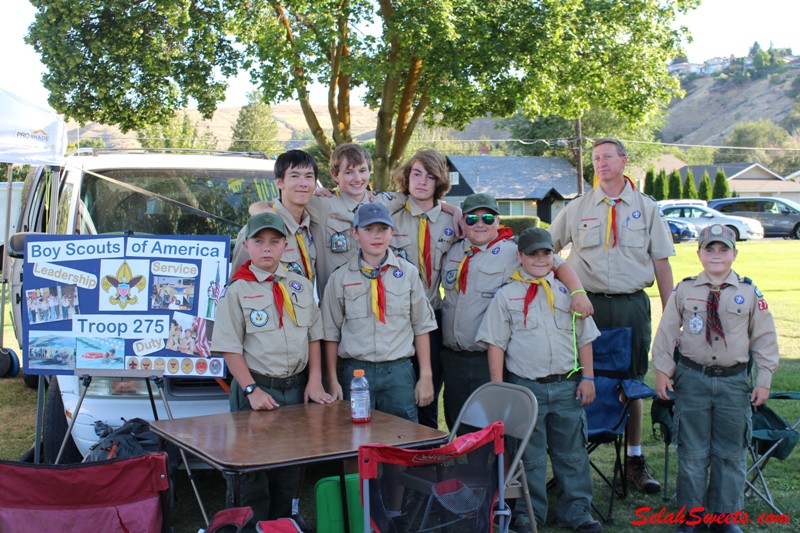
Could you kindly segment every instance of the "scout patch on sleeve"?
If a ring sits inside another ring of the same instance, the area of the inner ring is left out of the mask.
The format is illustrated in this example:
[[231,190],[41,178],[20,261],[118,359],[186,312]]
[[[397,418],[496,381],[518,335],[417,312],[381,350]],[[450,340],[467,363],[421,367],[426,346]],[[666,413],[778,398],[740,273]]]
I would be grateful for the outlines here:
[[758,309],[763,311],[768,309],[768,305],[766,301],[763,298],[758,300]]

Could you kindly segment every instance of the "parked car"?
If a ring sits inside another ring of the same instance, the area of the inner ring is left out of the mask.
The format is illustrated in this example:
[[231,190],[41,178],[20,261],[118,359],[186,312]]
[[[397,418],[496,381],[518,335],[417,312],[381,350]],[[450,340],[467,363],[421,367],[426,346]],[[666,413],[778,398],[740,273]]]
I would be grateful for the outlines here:
[[766,236],[786,236],[800,239],[800,204],[786,199],[771,197],[738,197],[712,200],[708,205],[724,214],[749,217],[758,220],[762,225]]
[[695,225],[690,222],[674,218],[667,220],[673,239],[674,243],[689,241],[694,241],[698,240],[699,233]]
[[705,227],[714,224],[720,224],[729,227],[734,231],[737,240],[760,239],[764,237],[764,230],[760,223],[755,219],[725,215],[709,207],[698,205],[673,204],[660,208],[667,219],[678,219],[693,223],[700,232]]
[[[26,178],[17,230],[29,233],[46,233],[51,207],[51,183],[59,185],[55,233],[64,235],[93,235],[125,232],[177,235],[230,235],[233,246],[238,231],[246,222],[249,206],[253,201],[277,198],[272,160],[237,154],[196,155],[153,153],[107,153],[84,150],[66,157],[63,169],[34,168]],[[94,378],[79,411],[67,452],[66,461],[81,459],[97,439],[93,422],[101,420],[115,427],[121,426],[121,420],[137,417],[153,420],[153,413],[145,381],[140,379]],[[225,412],[229,410],[228,395],[215,379],[174,378],[164,379],[164,391],[175,418]],[[54,460],[66,432],[67,422],[74,413],[84,386],[77,376],[59,376],[49,381],[44,422],[44,456],[46,461]],[[21,302],[24,294],[22,277],[25,233],[19,233],[10,238],[9,253],[13,322],[17,338],[22,346]],[[167,417],[161,402],[156,402],[160,417]]]

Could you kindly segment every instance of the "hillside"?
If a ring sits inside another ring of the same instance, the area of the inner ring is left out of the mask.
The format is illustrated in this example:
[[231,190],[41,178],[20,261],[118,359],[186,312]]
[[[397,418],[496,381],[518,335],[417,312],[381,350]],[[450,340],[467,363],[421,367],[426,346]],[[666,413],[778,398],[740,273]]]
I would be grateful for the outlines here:
[[[792,108],[794,101],[785,94],[793,79],[800,74],[800,66],[795,65],[769,79],[738,83],[728,80],[719,80],[709,76],[699,77],[685,83],[686,97],[672,101],[668,121],[662,132],[663,142],[699,145],[721,145],[737,123],[766,118],[779,122]],[[273,106],[273,115],[279,126],[279,141],[307,138],[308,129],[299,105],[294,103],[284,103]],[[115,127],[91,123],[80,129],[80,137],[101,137],[109,147],[124,148],[138,147],[134,131],[123,134]],[[223,108],[218,110],[210,121],[200,121],[200,127],[208,127],[218,140],[220,150],[230,145],[231,129],[238,115],[239,108]],[[496,128],[497,118],[484,117],[475,119],[463,132],[450,132],[453,138],[461,140],[474,140],[483,138],[498,139],[508,138],[510,133]],[[352,106],[352,132],[357,141],[372,140],[376,121],[376,112],[361,106]],[[314,108],[324,128],[330,130],[331,125],[326,106],[317,104]],[[77,124],[70,123],[69,141],[74,143],[78,134]],[[196,120],[200,118],[196,112],[190,111]]]

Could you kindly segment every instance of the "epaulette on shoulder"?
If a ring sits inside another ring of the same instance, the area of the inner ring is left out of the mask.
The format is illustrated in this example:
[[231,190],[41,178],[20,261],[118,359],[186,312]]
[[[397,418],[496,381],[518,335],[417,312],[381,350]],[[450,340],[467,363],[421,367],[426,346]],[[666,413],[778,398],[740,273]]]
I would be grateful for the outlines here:
[[224,287],[226,288],[230,287],[233,283],[239,279],[240,278],[232,278],[228,280]]
[[697,278],[697,276],[690,276],[685,278],[681,281],[687,281],[696,280]]
[[644,197],[648,198],[657,204],[657,200],[651,195],[643,192],[641,193]]
[[753,281],[749,278],[744,276],[740,276],[739,275],[738,280],[741,283],[745,283],[750,285],[754,285]]

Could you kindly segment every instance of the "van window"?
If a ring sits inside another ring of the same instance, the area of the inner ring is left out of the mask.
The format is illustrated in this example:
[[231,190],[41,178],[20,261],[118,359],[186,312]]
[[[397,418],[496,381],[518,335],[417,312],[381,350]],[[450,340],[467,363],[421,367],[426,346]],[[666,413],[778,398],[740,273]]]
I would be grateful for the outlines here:
[[755,200],[741,200],[737,202],[738,211],[747,212],[765,212],[765,204],[763,201]]
[[190,235],[198,234],[235,236],[248,219],[248,205],[258,200],[272,200],[279,197],[272,172],[241,170],[169,169],[114,169],[84,175],[80,197],[83,216],[89,218],[80,224],[85,228],[93,228],[97,234],[130,231],[137,233]]
[[723,213],[731,213],[736,210],[737,202],[726,202],[715,206],[715,209]]

